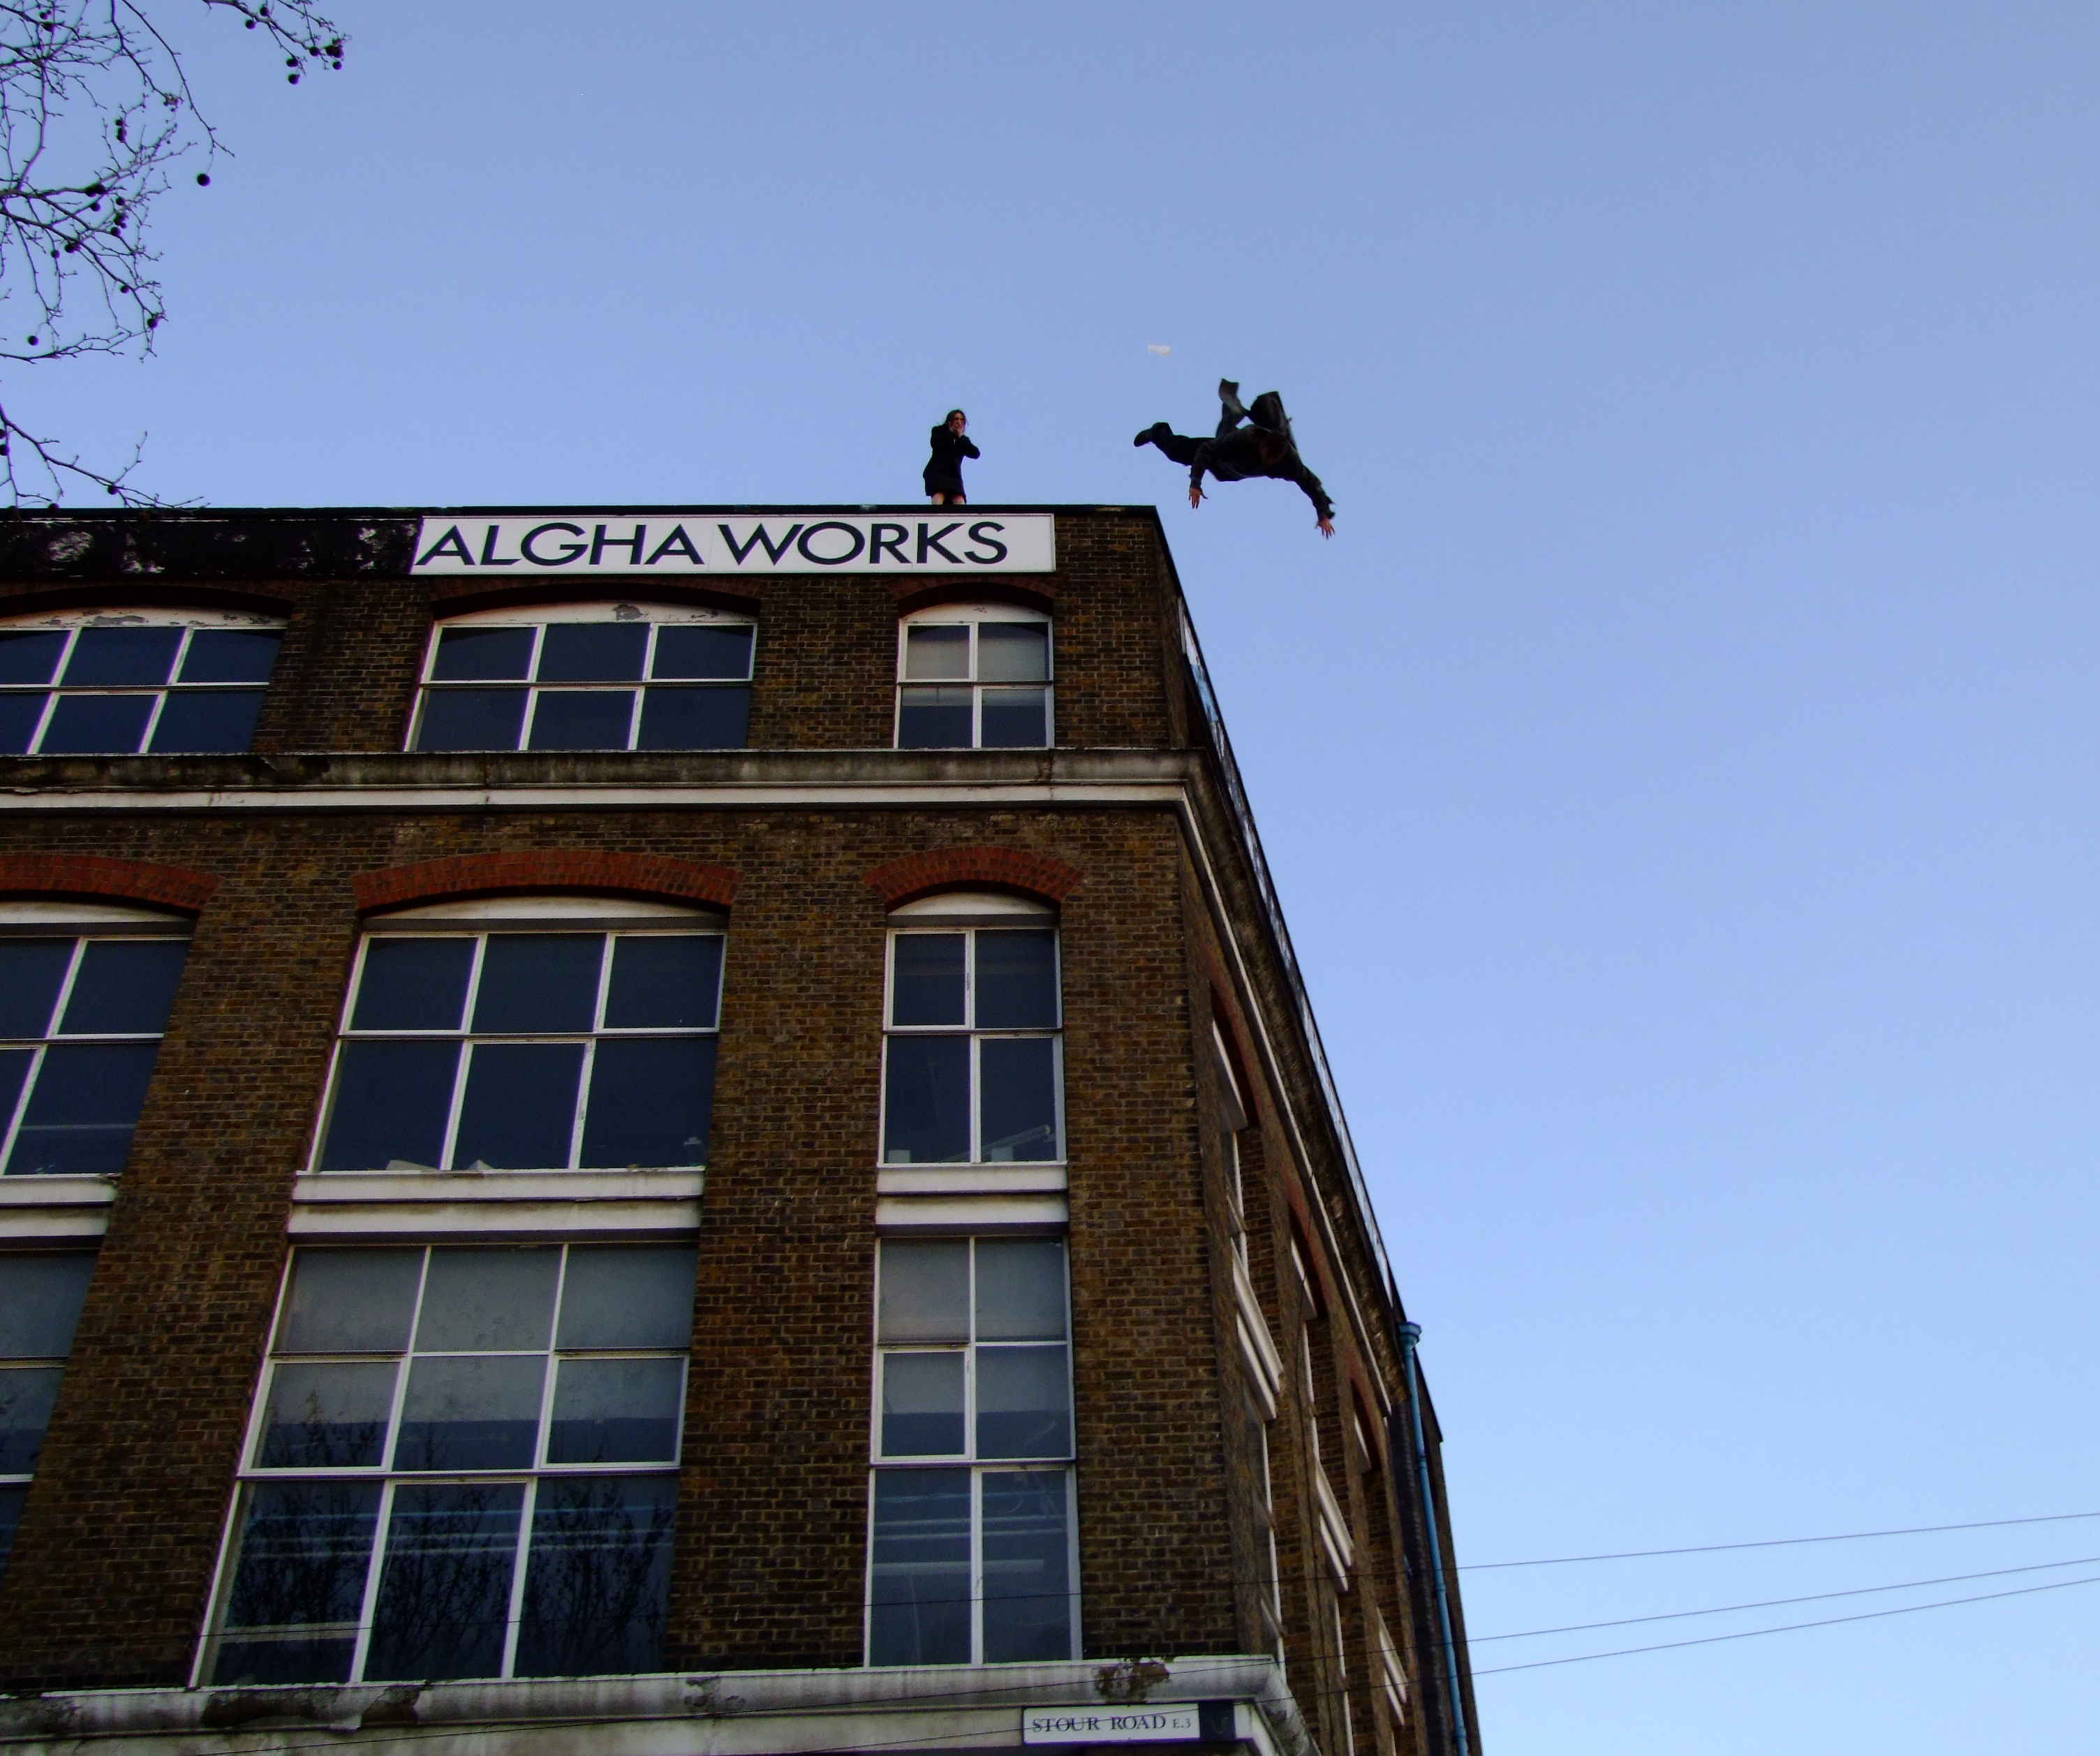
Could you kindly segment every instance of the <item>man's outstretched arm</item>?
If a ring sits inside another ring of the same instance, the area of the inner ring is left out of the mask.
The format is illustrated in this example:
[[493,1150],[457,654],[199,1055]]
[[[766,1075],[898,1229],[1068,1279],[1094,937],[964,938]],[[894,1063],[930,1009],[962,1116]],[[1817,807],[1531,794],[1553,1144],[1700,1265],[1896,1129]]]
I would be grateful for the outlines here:
[[1332,537],[1334,506],[1319,479],[1299,459],[1290,479],[1299,486],[1313,504],[1318,526],[1323,536]]

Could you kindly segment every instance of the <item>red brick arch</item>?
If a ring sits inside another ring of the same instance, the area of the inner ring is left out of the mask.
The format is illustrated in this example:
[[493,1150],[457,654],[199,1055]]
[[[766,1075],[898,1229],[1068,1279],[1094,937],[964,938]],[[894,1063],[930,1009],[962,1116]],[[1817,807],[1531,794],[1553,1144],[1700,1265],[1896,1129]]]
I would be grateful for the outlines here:
[[979,845],[951,847],[911,854],[876,866],[863,879],[889,908],[942,889],[986,886],[1021,892],[1059,904],[1083,881],[1084,874],[1077,867],[1049,855],[1019,849]]
[[0,857],[0,893],[111,899],[169,907],[194,913],[202,911],[220,881],[214,875],[159,863],[94,856],[48,854]]
[[734,898],[740,876],[732,869],[668,857],[596,851],[532,850],[459,856],[360,873],[355,880],[357,904],[362,912],[444,898],[565,891],[633,896],[728,908]]

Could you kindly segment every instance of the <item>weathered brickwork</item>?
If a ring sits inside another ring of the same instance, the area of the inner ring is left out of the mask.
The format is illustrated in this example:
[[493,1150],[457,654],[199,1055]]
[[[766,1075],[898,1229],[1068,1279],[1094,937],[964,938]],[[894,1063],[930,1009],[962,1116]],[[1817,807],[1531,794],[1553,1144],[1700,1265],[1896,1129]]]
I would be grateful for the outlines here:
[[662,856],[603,851],[571,852],[536,849],[521,852],[462,855],[357,874],[354,888],[360,909],[370,912],[425,899],[567,891],[671,899],[726,908],[735,901],[739,875],[727,868]]
[[201,910],[210,898],[218,882],[214,875],[150,863],[86,854],[64,855],[39,853],[13,855],[0,861],[0,894],[107,899],[163,905],[188,911]]

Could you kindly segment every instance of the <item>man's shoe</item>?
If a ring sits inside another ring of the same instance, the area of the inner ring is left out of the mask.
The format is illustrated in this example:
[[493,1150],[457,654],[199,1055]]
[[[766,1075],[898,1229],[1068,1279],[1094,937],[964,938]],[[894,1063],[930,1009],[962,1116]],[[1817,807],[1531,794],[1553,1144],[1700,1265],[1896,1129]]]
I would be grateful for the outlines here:
[[1133,440],[1134,447],[1141,447],[1149,443],[1154,443],[1160,434],[1172,430],[1164,421],[1155,423],[1136,435]]

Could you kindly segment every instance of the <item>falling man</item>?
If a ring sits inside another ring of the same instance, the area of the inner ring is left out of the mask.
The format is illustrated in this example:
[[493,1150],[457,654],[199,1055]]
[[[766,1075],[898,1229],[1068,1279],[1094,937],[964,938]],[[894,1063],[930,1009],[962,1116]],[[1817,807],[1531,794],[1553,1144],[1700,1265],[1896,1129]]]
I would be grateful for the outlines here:
[[1251,409],[1241,404],[1237,382],[1224,379],[1218,386],[1222,410],[1215,435],[1202,440],[1176,433],[1162,421],[1136,435],[1134,445],[1154,444],[1174,462],[1190,465],[1189,501],[1193,509],[1205,498],[1202,483],[1207,471],[1222,482],[1261,476],[1296,483],[1312,501],[1321,533],[1332,537],[1333,505],[1319,480],[1300,458],[1278,393],[1271,390],[1257,396]]

